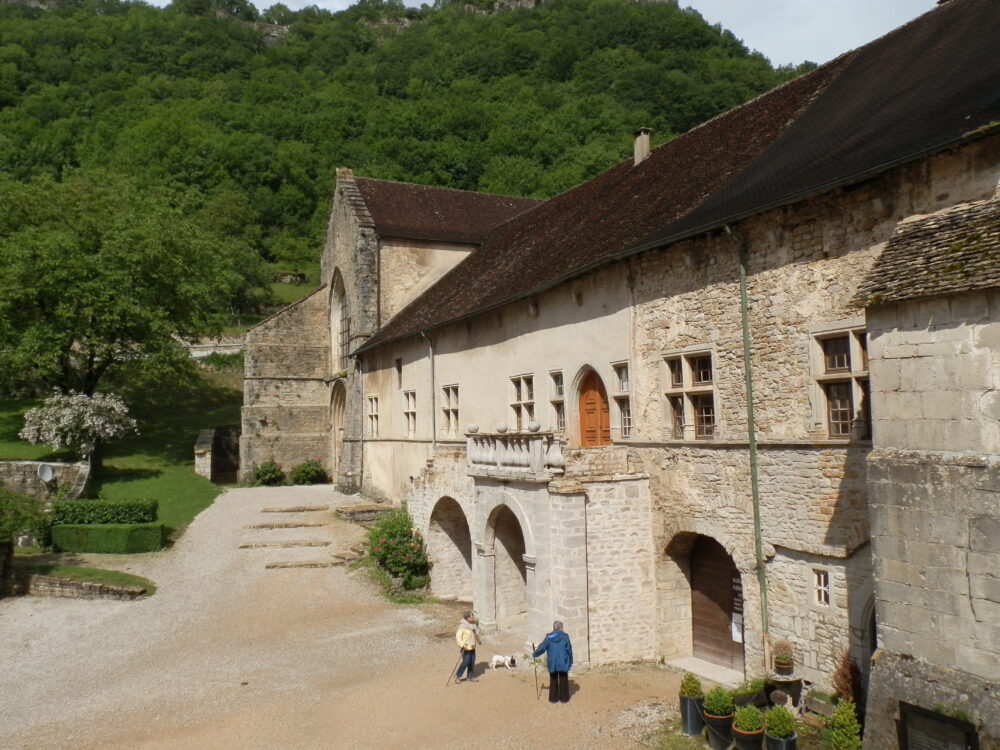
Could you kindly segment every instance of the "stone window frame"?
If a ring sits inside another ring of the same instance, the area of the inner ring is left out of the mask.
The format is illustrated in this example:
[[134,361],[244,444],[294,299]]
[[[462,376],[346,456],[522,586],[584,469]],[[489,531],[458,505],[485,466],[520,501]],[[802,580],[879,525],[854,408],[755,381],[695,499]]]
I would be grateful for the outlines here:
[[[699,344],[661,351],[661,391],[663,395],[663,408],[664,440],[671,442],[711,442],[719,439],[722,425],[718,397],[717,353],[714,345]],[[699,421],[698,409],[701,402],[710,397],[713,416],[711,433],[706,435]],[[709,361],[709,381],[703,378],[704,368],[699,366],[706,357]],[[678,406],[682,409],[682,414],[677,411]],[[678,416],[683,421],[679,425]]]
[[[813,434],[823,439],[842,441],[871,441],[871,426],[867,334],[865,320],[862,316],[851,319],[816,325],[809,328],[809,364],[811,376],[810,395]],[[843,419],[835,420],[835,416],[843,416],[844,408],[835,409],[831,399],[831,391],[835,388],[842,391],[848,386],[846,394],[849,428],[836,428],[837,424],[848,424]],[[848,341],[846,367],[830,359],[827,342],[844,339]]]
[[408,437],[415,437],[416,433],[416,412],[417,406],[415,389],[411,389],[402,391],[402,405],[404,420],[406,427],[406,433]]
[[442,386],[442,411],[443,415],[442,432],[447,435],[456,436],[460,433],[459,420],[459,384],[450,384]]
[[512,425],[513,431],[518,432],[526,431],[528,423],[535,420],[534,379],[534,373],[524,373],[510,378],[511,388],[511,397],[510,404],[513,421]]
[[632,419],[630,393],[630,380],[629,363],[626,359],[610,363],[615,376],[614,382],[617,390],[612,394],[612,399],[616,405],[618,413],[618,430],[620,439],[629,439],[634,437],[634,427]]
[[369,436],[374,438],[379,436],[379,395],[369,395],[367,398],[367,414],[368,430]]
[[565,382],[562,370],[549,370],[549,382],[551,393],[549,399],[551,407],[551,419],[553,431],[565,433],[566,427],[565,388]]
[[834,579],[833,572],[830,568],[822,566],[810,565],[811,577],[811,593],[810,602],[811,606],[826,611],[832,609]]

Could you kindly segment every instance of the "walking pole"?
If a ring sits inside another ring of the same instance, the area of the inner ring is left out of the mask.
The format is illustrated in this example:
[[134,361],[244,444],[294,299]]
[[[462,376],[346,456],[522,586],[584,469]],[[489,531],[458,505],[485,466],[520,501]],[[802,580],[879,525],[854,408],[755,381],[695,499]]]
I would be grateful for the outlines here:
[[450,672],[448,680],[446,683],[446,688],[450,683],[452,678],[455,674],[462,659],[461,651],[459,658],[455,665]]
[[[537,671],[537,659],[532,655],[533,660],[534,672],[535,685],[536,691],[536,701],[538,701],[540,694],[538,686]],[[536,644],[532,643],[532,651],[534,652]]]

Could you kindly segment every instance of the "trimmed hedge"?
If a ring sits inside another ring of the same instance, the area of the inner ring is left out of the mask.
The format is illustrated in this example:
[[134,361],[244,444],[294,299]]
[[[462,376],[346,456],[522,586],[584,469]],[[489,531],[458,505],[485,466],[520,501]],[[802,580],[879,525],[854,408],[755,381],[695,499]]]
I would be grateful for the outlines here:
[[52,515],[53,525],[114,524],[142,524],[155,522],[157,518],[157,500],[134,500],[116,501],[94,500],[76,500],[53,502]]
[[122,554],[155,551],[162,547],[164,536],[164,526],[160,523],[144,523],[140,524],[66,524],[54,526],[52,530],[52,541],[54,550],[62,552],[86,552]]

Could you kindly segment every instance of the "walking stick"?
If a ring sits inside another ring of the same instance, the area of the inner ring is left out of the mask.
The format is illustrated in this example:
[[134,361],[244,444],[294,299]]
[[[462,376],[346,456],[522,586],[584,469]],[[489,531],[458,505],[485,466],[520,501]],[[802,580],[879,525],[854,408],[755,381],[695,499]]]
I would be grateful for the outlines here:
[[462,653],[460,652],[459,658],[455,665],[450,672],[448,680],[446,683],[446,688],[450,684],[451,680],[455,675],[459,665],[462,659]]
[[[540,694],[538,686],[537,671],[537,659],[532,655],[533,660],[534,672],[535,685],[536,691],[536,701],[539,701]],[[532,643],[532,651],[534,652],[536,644]]]

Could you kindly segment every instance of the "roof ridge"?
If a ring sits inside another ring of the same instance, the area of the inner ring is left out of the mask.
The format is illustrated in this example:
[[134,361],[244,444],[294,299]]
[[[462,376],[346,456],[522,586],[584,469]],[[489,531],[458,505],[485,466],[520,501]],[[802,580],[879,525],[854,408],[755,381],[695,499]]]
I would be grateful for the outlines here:
[[398,185],[403,187],[445,191],[488,197],[530,201],[538,203],[542,203],[547,200],[527,197],[484,192],[475,190],[468,190],[418,183],[367,177],[354,176],[354,181],[364,180],[364,181]]

